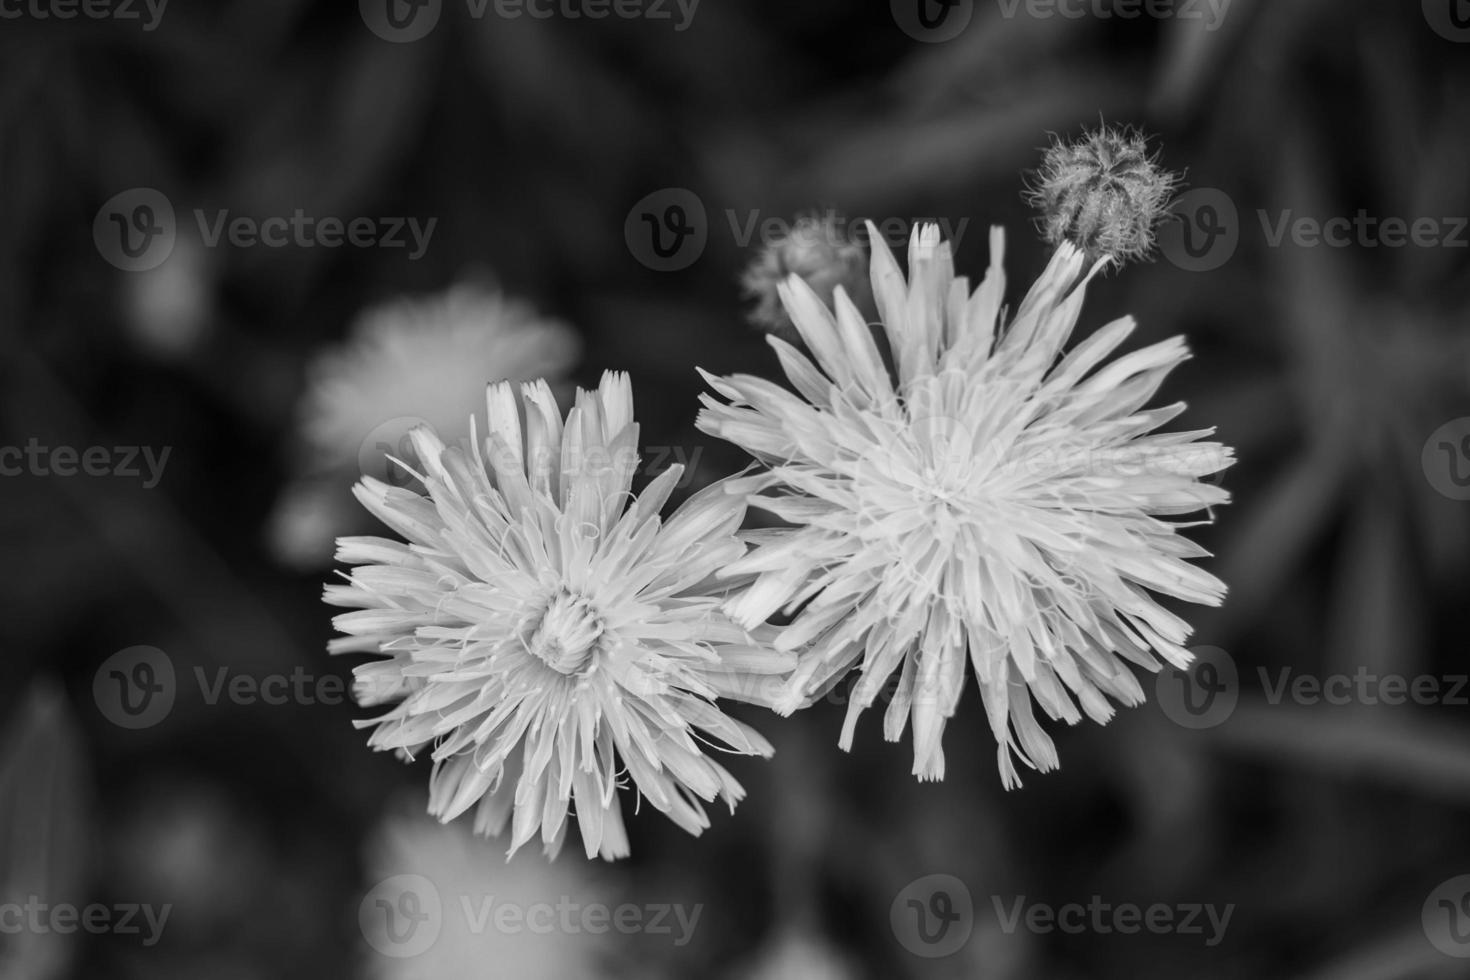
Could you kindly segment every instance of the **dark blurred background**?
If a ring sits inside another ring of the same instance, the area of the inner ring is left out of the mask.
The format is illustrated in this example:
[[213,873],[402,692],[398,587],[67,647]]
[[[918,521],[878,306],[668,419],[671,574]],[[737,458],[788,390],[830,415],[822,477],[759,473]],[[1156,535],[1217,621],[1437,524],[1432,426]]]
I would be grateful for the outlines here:
[[[1470,742],[1465,561],[1470,511],[1470,5],[1463,0],[921,0],[540,5],[272,0],[147,5],[140,0],[0,0],[0,448],[0,529],[0,977],[541,977],[1410,978],[1470,976]],[[363,323],[412,308],[486,332],[524,320],[548,370],[587,385],[608,367],[631,372],[645,444],[692,464],[686,492],[745,464],[693,430],[701,368],[775,375],[777,362],[747,318],[738,276],[779,223],[815,208],[898,223],[937,218],[952,232],[962,273],[983,272],[989,224],[1007,227],[1012,303],[1046,261],[1021,192],[1045,145],[1101,121],[1142,127],[1187,184],[1159,258],[1096,282],[1080,329],[1136,314],[1142,343],[1186,333],[1196,353],[1163,393],[1190,402],[1186,427],[1216,426],[1241,459],[1224,477],[1236,500],[1198,534],[1232,593],[1220,611],[1189,610],[1208,668],[1146,684],[1152,699],[1106,726],[1056,730],[1063,768],[1004,793],[978,697],[968,691],[948,732],[948,780],[921,786],[910,777],[911,745],[886,745],[874,720],[840,753],[841,694],[789,719],[737,708],[776,744],[775,761],[733,760],[750,797],[696,841],[645,807],[626,863],[592,866],[572,847],[553,864],[424,818],[428,769],[369,751],[340,690],[353,660],[326,656],[331,535],[361,529],[346,489],[399,419],[475,402],[484,381],[523,370],[524,357],[472,337],[439,358],[377,352]],[[689,931],[480,928],[461,906],[494,901],[700,910]],[[405,957],[365,926],[377,883],[399,873],[427,877],[444,902],[436,942]],[[213,237],[221,211],[263,228],[269,218],[368,219],[362,244]],[[112,683],[124,676],[170,689],[149,717],[122,710]],[[654,253],[649,228],[689,228],[674,255]],[[1126,909],[1164,908],[1170,923],[1126,930]],[[361,359],[357,400],[323,383]],[[467,371],[469,392],[447,394],[446,362]]]

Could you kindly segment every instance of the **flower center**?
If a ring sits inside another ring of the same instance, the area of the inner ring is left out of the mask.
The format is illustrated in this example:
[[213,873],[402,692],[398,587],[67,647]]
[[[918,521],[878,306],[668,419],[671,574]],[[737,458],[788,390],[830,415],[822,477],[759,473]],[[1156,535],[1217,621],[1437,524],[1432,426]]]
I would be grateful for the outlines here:
[[531,652],[553,669],[563,674],[574,674],[584,669],[591,659],[602,633],[602,621],[586,598],[566,592],[559,592],[549,604],[528,640],[528,646]]

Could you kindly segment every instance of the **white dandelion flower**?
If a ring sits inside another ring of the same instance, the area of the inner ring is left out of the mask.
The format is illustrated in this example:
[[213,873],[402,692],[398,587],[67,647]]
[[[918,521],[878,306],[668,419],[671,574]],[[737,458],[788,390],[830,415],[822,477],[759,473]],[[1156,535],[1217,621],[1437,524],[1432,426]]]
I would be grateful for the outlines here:
[[587,854],[613,859],[629,853],[618,790],[624,783],[691,834],[709,826],[701,801],[723,800],[733,808],[744,790],[705,750],[704,742],[738,754],[770,756],[770,744],[714,703],[721,696],[760,700],[758,676],[788,673],[795,662],[731,622],[721,610],[727,588],[714,575],[745,552],[736,534],[744,515],[744,503],[717,484],[698,492],[664,521],[658,514],[683,473],[679,465],[663,471],[636,498],[629,490],[640,459],[628,376],[609,372],[597,390],[580,392],[564,423],[546,383],[523,386],[524,430],[510,383],[488,388],[488,436],[466,448],[447,448],[425,427],[411,434],[427,496],[368,477],[355,489],[360,502],[408,543],[378,538],[343,538],[337,557],[354,566],[347,585],[328,586],[326,600],[358,610],[337,616],[332,651],[386,654],[356,669],[360,703],[394,705],[372,721],[371,746],[411,755],[427,749],[434,760],[429,810],[445,822],[475,807],[475,830],[495,836],[511,823],[511,853],[539,833],[549,854],[560,849],[572,802]]
[[760,533],[759,546],[725,571],[755,577],[727,606],[736,621],[750,628],[781,609],[795,616],[774,641],[778,650],[802,652],[779,710],[795,710],[859,665],[839,745],[850,748],[856,720],[897,672],[883,727],[893,741],[913,719],[916,776],[943,778],[942,731],[961,694],[967,650],[998,747],[999,769],[1007,787],[1019,783],[1012,756],[1043,772],[1059,765],[1054,746],[1033,714],[1032,698],[1051,719],[1108,721],[1116,702],[1140,704],[1144,693],[1125,661],[1150,669],[1189,663],[1187,623],[1161,606],[1152,593],[1214,606],[1223,599],[1225,585],[1187,561],[1207,554],[1167,519],[1227,502],[1228,493],[1200,479],[1231,464],[1231,452],[1199,432],[1154,433],[1185,406],[1143,409],[1169,372],[1189,355],[1180,337],[1102,363],[1135,329],[1131,318],[1109,324],[1058,358],[1078,318],[1089,278],[1082,253],[1065,243],[1012,317],[1002,310],[1004,232],[992,230],[990,270],[977,291],[954,274],[951,250],[931,225],[912,234],[907,280],[879,235],[872,234],[871,282],[896,379],[853,303],[839,290],[833,313],[796,277],[783,286],[783,301],[816,363],[776,337],[768,337],[798,395],[755,376],[705,377],[729,405],[705,395],[700,428],[742,446],[769,468],[731,486],[794,527]]

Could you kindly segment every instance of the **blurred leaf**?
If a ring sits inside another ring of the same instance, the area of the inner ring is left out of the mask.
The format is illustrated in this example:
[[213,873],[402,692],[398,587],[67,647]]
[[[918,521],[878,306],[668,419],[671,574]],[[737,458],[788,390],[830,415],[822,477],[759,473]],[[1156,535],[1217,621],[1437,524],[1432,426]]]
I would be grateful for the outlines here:
[[1164,117],[1175,118],[1193,113],[1208,91],[1220,91],[1209,86],[1216,79],[1233,45],[1241,43],[1257,13],[1257,0],[1231,0],[1226,4],[1221,21],[1214,22],[1210,13],[1197,17],[1175,16],[1165,22],[1152,106],[1153,111]]
[[1222,612],[1225,622],[1238,626],[1258,622],[1272,604],[1294,595],[1290,579],[1333,516],[1344,490],[1347,473],[1340,455],[1317,452],[1299,456],[1262,491],[1245,499],[1231,516],[1232,532],[1228,547],[1223,552],[1220,576],[1232,588]]
[[1284,701],[1278,704],[1242,697],[1227,723],[1206,732],[1206,737],[1224,749],[1248,755],[1263,765],[1322,773],[1357,784],[1372,783],[1403,787],[1429,800],[1451,803],[1460,807],[1470,806],[1470,742],[1460,724],[1436,721],[1398,709],[1377,711],[1370,717],[1329,707],[1299,707]]
[[[41,903],[84,905],[91,872],[90,847],[92,843],[90,773],[82,737],[62,690],[53,681],[43,678],[33,683],[0,742],[0,882],[0,903],[24,904],[38,899]],[[77,938],[49,930],[12,932],[7,928],[0,938],[0,976],[41,980],[64,976],[79,947]]]
[[1422,925],[1416,924],[1399,930],[1379,932],[1346,950],[1330,964],[1303,975],[1299,980],[1401,980],[1406,977],[1421,980],[1448,980],[1464,976],[1464,964],[1450,959],[1426,941]]
[[[1018,175],[1019,170],[1034,163],[1035,149],[1044,145],[1046,132],[1067,130],[1083,122],[1095,122],[1100,111],[1107,118],[1122,114],[1136,101],[1133,86],[1118,80],[1116,73],[1094,66],[1073,70],[1052,79],[1037,78],[1023,98],[951,107],[945,115],[932,118],[880,118],[855,131],[830,134],[798,180],[801,184],[822,189],[829,198],[871,201],[873,209],[896,204],[920,189],[929,194],[951,193],[972,187],[978,181],[1001,174]],[[991,210],[983,201],[969,207],[983,215]]]
[[1329,670],[1351,674],[1361,667],[1378,676],[1390,674],[1413,676],[1425,668],[1424,614],[1416,574],[1406,550],[1400,509],[1384,490],[1370,486],[1359,492],[1350,516],[1338,572],[1334,607],[1330,612],[1328,656]]

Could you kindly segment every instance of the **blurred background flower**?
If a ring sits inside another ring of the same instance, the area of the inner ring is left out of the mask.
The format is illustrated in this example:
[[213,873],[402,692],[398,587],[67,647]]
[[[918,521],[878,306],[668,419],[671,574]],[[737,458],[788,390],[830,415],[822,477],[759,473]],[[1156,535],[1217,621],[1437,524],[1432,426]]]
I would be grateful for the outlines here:
[[372,475],[401,485],[407,476],[389,457],[415,464],[408,434],[415,425],[427,424],[450,446],[470,437],[471,419],[478,419],[481,433],[486,431],[485,392],[488,385],[502,381],[527,382],[545,378],[563,396],[564,378],[575,362],[579,346],[576,333],[563,323],[539,316],[531,306],[478,283],[465,282],[427,299],[400,299],[371,309],[358,316],[345,343],[316,355],[309,366],[299,409],[298,475],[285,487],[271,516],[269,533],[273,551],[287,564],[310,568],[327,565],[335,538],[368,525],[347,490],[361,476]]
[[[582,860],[549,861],[533,847],[508,861],[499,847],[489,847],[464,824],[442,825],[402,803],[398,812],[390,812],[365,842],[365,893],[385,879],[407,874],[420,877],[426,901],[431,891],[437,912],[422,928],[436,931],[434,940],[421,950],[414,947],[395,948],[386,931],[380,934],[369,928],[362,950],[363,976],[372,980],[429,980],[451,976],[468,980],[516,980],[527,977],[591,980],[603,976],[616,958],[616,932],[564,931],[562,921],[582,923],[582,910],[589,906],[612,908],[618,905],[616,885],[602,880],[600,869]],[[529,911],[537,906],[550,906],[550,916]],[[556,923],[558,929],[541,931],[543,920]],[[577,905],[575,916],[562,914],[570,906]]]

